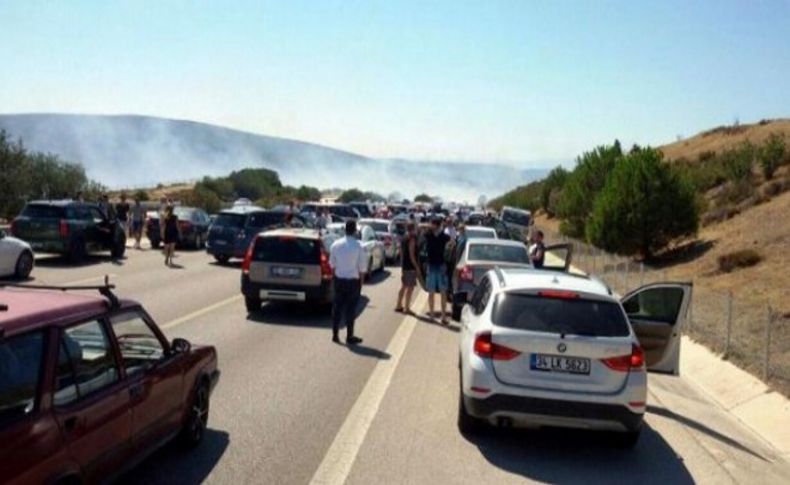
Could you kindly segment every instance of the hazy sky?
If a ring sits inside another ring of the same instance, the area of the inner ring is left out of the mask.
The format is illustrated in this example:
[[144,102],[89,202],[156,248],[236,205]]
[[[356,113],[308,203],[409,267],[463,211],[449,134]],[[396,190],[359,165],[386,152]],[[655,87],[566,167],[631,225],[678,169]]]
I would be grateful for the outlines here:
[[721,124],[790,116],[790,1],[526,1],[298,1],[69,1],[0,0],[0,112],[137,113],[210,122],[255,132],[311,141],[372,156],[519,162],[568,161],[587,148],[619,138],[626,143],[659,144]]

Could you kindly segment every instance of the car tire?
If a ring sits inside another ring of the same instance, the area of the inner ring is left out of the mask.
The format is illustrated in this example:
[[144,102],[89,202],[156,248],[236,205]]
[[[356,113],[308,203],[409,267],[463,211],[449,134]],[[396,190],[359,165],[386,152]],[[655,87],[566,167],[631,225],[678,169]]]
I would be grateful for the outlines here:
[[16,263],[15,268],[15,278],[22,280],[27,279],[32,271],[34,264],[34,258],[33,254],[29,251],[25,250],[19,256]]
[[113,259],[120,259],[124,256],[126,248],[126,236],[122,234],[117,237],[111,250],[111,255]]
[[187,411],[185,422],[180,434],[180,440],[182,445],[186,448],[195,448],[201,443],[204,437],[207,426],[210,406],[210,394],[208,382],[202,380],[197,386]]
[[69,250],[68,257],[72,263],[78,264],[83,262],[85,258],[86,254],[86,244],[83,238],[75,238],[72,242]]
[[215,260],[219,263],[223,265],[226,265],[229,261],[230,257],[226,255],[214,255]]
[[458,409],[457,423],[459,430],[463,435],[468,436],[480,434],[481,432],[485,430],[485,421],[470,415],[466,410],[463,399],[462,387],[462,383],[459,378],[459,386]]
[[261,299],[253,297],[245,296],[245,306],[248,313],[252,313],[260,310],[262,303]]
[[610,439],[613,446],[620,449],[631,449],[635,447],[639,440],[641,433],[639,429],[635,431],[619,432],[615,432],[611,434]]
[[202,249],[203,243],[202,238],[200,234],[198,234],[195,236],[194,247],[197,251],[198,250]]

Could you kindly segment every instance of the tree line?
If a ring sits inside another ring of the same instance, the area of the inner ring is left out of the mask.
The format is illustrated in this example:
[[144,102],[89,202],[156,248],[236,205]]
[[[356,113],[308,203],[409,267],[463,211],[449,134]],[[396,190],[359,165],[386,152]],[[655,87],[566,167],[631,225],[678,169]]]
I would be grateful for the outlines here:
[[27,150],[21,140],[13,140],[5,130],[0,130],[0,218],[11,219],[17,215],[28,201],[38,199],[55,199],[74,198],[78,193],[82,193],[86,200],[97,200],[100,194],[107,189],[101,184],[88,178],[82,164],[61,160],[57,155]]

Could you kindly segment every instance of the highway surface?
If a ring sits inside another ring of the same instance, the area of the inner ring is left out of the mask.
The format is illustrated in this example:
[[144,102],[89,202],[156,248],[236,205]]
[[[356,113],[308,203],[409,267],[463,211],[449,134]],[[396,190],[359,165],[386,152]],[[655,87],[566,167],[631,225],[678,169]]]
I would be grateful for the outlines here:
[[[120,295],[142,302],[168,336],[217,346],[222,377],[212,399],[208,435],[199,449],[187,453],[174,446],[161,449],[126,475],[123,482],[139,484],[208,483],[231,484],[253,483],[454,484],[549,482],[556,483],[790,483],[790,465],[773,450],[681,378],[651,375],[647,427],[638,446],[631,451],[616,450],[595,434],[555,430],[494,432],[469,440],[460,435],[455,424],[457,404],[457,326],[448,328],[392,312],[400,272],[395,267],[377,276],[364,288],[357,333],[365,340],[355,349],[332,343],[330,318],[304,306],[266,305],[259,314],[248,315],[239,294],[239,266],[219,266],[203,252],[179,252],[179,269],[168,269],[158,251],[128,251],[126,259],[116,263],[105,257],[93,257],[77,268],[56,257],[39,257],[32,284],[93,284],[109,273]],[[417,295],[424,313],[425,294]]]

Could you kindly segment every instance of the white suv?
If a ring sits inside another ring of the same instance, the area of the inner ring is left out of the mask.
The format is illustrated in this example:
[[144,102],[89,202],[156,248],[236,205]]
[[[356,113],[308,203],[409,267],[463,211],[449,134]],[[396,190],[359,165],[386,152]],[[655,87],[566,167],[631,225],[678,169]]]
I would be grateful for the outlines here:
[[680,334],[688,310],[692,287],[690,283],[658,283],[639,288],[619,301],[603,283],[592,278],[560,272],[523,269],[493,269],[484,276],[462,313],[460,347],[460,389],[458,424],[463,433],[473,433],[486,424],[502,426],[556,426],[620,432],[612,435],[618,444],[631,447],[637,442],[646,405],[647,391],[646,370],[678,374]]

